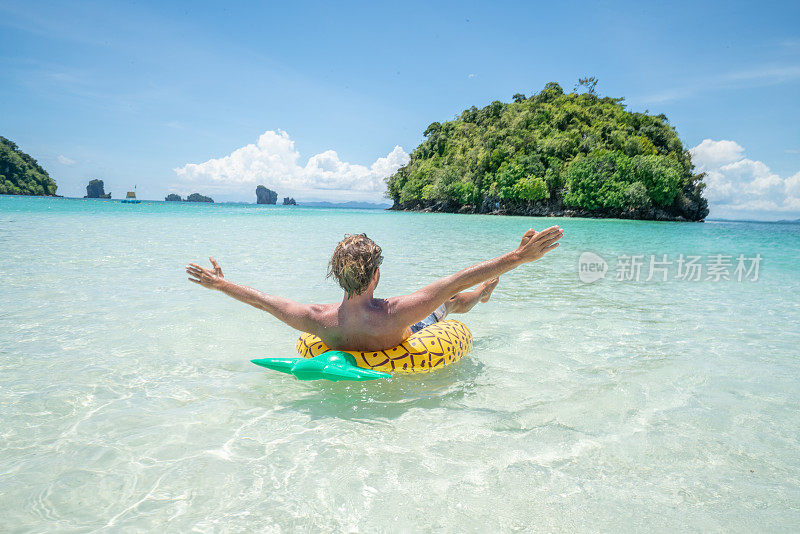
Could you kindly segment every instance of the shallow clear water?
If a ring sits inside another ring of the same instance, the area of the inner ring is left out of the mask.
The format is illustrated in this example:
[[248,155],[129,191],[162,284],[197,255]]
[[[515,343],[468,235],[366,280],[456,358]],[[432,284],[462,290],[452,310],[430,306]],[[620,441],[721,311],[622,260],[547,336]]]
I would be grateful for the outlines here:
[[[403,531],[475,532],[521,530],[796,531],[800,526],[800,283],[800,225],[716,222],[701,224],[402,213],[231,205],[138,204],[3,196],[0,200],[0,526],[1,532],[118,530]],[[324,275],[328,255],[345,232],[366,232],[383,246],[382,296],[409,292],[443,274],[509,250],[527,228],[553,225],[566,229],[562,246],[544,259],[503,276],[492,300],[461,317],[475,334],[475,350],[466,360],[439,372],[360,384],[305,382],[251,365],[251,357],[293,356],[296,333],[264,313],[185,281],[184,264],[216,255],[229,279],[302,301],[337,301],[341,293]],[[762,255],[758,281],[691,281],[675,279],[645,281],[650,255],[727,255],[752,257]],[[606,278],[588,285],[578,279],[578,258],[583,251],[594,251],[610,263]],[[621,254],[645,254],[641,282],[614,280]]]

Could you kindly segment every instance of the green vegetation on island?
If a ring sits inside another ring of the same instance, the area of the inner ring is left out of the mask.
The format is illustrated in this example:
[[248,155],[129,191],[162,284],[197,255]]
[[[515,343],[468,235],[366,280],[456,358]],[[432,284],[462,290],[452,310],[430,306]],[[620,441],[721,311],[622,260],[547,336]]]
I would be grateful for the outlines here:
[[174,193],[170,193],[165,197],[165,201],[172,202],[199,202],[212,203],[214,202],[212,198],[202,195],[198,193],[193,193],[187,196],[185,200],[179,195]]
[[702,196],[703,174],[694,174],[690,156],[665,116],[626,111],[621,98],[599,97],[595,94],[596,79],[590,78],[578,82],[587,92],[565,94],[557,83],[548,83],[541,92],[530,97],[517,93],[509,104],[496,101],[481,109],[472,106],[453,121],[431,124],[424,132],[425,140],[412,152],[410,162],[387,179],[387,196],[394,201],[393,209],[564,216],[613,217],[668,220],[703,220],[708,214],[707,202]]
[[201,202],[212,203],[215,201],[211,198],[197,193],[193,193],[188,195],[185,202]]
[[58,186],[55,182],[34,158],[21,151],[15,143],[4,137],[0,136],[0,194],[54,196]]

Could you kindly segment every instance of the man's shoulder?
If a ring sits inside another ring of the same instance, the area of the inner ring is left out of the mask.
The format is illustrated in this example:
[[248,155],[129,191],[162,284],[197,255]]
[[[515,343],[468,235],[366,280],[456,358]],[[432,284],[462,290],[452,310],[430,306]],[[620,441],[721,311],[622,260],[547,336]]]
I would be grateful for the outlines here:
[[330,314],[335,312],[336,308],[338,308],[338,304],[309,304],[308,309],[312,316],[322,316]]
[[403,297],[391,297],[387,298],[377,298],[373,299],[373,308],[379,309],[380,311],[389,315],[393,314],[398,301]]

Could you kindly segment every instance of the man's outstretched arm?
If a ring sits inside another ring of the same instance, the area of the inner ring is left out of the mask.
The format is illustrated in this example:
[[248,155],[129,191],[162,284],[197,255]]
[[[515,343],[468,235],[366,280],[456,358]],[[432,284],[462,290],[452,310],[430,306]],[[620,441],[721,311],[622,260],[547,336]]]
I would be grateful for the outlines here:
[[563,230],[555,226],[537,233],[532,228],[524,234],[519,247],[507,253],[490,260],[479,263],[436,281],[409,295],[389,299],[390,313],[400,322],[411,325],[425,318],[444,302],[458,293],[489,279],[499,276],[523,264],[537,260],[558,246],[558,242],[563,235]]
[[303,331],[315,331],[317,323],[314,319],[314,312],[313,305],[301,304],[286,298],[270,295],[249,287],[233,283],[225,279],[220,267],[214,258],[209,258],[214,269],[205,268],[191,262],[186,268],[190,281],[211,289],[217,290],[231,297],[269,313],[293,328]]

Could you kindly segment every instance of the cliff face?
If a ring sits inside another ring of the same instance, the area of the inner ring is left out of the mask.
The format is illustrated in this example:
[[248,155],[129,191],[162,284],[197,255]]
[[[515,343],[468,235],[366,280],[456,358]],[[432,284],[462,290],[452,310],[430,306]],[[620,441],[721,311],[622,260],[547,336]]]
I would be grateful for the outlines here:
[[50,196],[55,195],[57,185],[44,169],[29,155],[21,151],[16,144],[0,135],[0,194],[21,195],[35,195]]
[[276,204],[278,196],[276,192],[269,189],[262,185],[256,187],[257,204]]
[[111,199],[111,193],[105,193],[104,188],[104,184],[103,180],[92,179],[86,187],[87,195],[83,198],[98,198]]
[[560,201],[542,201],[527,203],[515,203],[497,199],[486,199],[483,203],[475,205],[461,205],[454,202],[438,201],[423,201],[414,203],[410,202],[393,205],[389,210],[473,214],[506,215],[551,217],[611,218],[641,220],[674,221],[678,222],[695,221],[702,221],[708,214],[707,202],[703,199],[696,203],[691,203],[680,213],[652,207],[636,209],[613,209],[609,208],[593,210],[567,207]]

